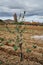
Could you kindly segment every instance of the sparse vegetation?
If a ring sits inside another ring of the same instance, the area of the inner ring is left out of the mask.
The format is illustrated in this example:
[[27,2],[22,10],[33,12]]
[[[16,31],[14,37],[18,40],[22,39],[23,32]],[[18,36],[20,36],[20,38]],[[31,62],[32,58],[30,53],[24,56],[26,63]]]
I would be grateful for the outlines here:
[[1,43],[0,42],[0,46],[3,46],[5,44]]
[[37,46],[35,45],[33,45],[33,48],[37,48]]
[[32,51],[31,49],[27,48],[26,51],[28,53]]
[[0,65],[3,63],[0,59]]
[[19,48],[15,45],[13,46],[15,47],[13,47],[15,51]]
[[[0,60],[0,65],[2,64],[3,65],[9,64],[9,65],[20,65],[20,64],[28,65],[29,64],[29,65],[43,65],[43,40],[40,39],[37,40],[37,39],[34,39],[30,37],[34,35],[43,35],[43,26],[33,26],[31,25],[31,26],[30,25],[24,25],[24,22],[20,22],[20,24],[17,22],[17,24],[7,24],[7,28],[6,25],[3,26],[3,25],[0,25],[0,59],[2,59]],[[2,63],[1,60],[4,62]],[[24,18],[24,15],[23,15],[23,18]],[[22,61],[21,63],[20,61]],[[21,17],[21,14],[20,17]],[[23,26],[22,23],[23,23]],[[4,28],[2,29],[2,28]],[[25,28],[27,28],[25,29]],[[5,29],[3,30],[3,29]],[[20,19],[20,18],[19,18]],[[23,20],[23,19],[22,20]],[[2,30],[1,30],[2,29]],[[28,60],[28,61],[27,61]]]

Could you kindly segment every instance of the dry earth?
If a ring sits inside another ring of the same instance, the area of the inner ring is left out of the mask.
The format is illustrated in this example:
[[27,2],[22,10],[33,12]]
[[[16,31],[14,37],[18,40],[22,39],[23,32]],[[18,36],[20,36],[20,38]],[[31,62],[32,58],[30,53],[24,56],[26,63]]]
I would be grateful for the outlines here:
[[[23,34],[23,60],[24,61],[20,62],[20,49],[18,48],[17,52],[16,50],[15,52],[13,47],[16,43],[15,42],[16,37],[16,33],[14,32],[15,28],[16,25],[8,25],[9,29],[13,32],[11,33],[7,30],[5,25],[0,25],[0,65],[43,65],[43,38],[42,40],[40,39],[34,39],[30,37],[36,35],[37,35],[41,36],[39,35],[43,35],[43,26],[36,26],[22,25],[23,28],[25,26],[26,29],[24,33]],[[27,54],[26,50],[29,49],[29,51]],[[3,41],[3,39],[4,39],[4,40]],[[10,41],[9,42],[9,40],[10,40]]]

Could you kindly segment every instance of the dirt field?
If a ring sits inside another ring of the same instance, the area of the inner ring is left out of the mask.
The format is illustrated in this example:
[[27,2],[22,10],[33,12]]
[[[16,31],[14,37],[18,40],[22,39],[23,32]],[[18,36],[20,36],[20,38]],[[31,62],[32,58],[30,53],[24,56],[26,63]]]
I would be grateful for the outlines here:
[[[26,30],[25,28],[25,32],[23,32],[23,50],[22,48],[23,52],[23,60],[24,61],[20,62],[20,49],[18,48],[16,52],[13,47],[16,43],[15,42],[16,37],[15,26],[17,25],[8,25],[9,29],[13,32],[11,33],[7,30],[5,25],[0,25],[0,65],[43,65],[43,38],[41,39],[40,37],[39,39],[35,38],[35,39],[31,37],[36,35],[40,36],[43,36],[43,26],[33,26],[27,25],[22,25],[23,28],[25,26]],[[27,49],[28,49],[28,50],[27,51]]]

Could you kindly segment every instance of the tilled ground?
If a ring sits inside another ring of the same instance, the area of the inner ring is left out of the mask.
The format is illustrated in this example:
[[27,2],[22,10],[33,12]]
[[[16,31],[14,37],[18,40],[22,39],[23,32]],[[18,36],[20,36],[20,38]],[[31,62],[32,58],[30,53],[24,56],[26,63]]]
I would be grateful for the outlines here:
[[[15,41],[15,34],[12,34],[10,33],[4,29],[4,30],[0,30],[0,37],[4,38],[5,39],[3,42],[0,41],[0,65],[43,65],[43,40],[34,40],[34,39],[30,39],[30,36],[36,34],[40,35],[43,34],[42,32],[43,32],[42,29],[43,29],[43,27],[41,28],[41,27],[36,27],[36,30],[35,30],[35,27],[33,27],[33,32],[32,29],[31,29],[32,27],[30,27],[30,28],[27,26],[27,32],[24,33],[23,36],[24,36],[24,39],[25,40],[23,45],[23,52],[22,53],[23,53],[23,61],[22,62],[20,62],[20,49],[17,50],[17,51],[14,51],[14,48],[13,47],[16,44],[14,42],[11,42],[11,43],[6,43],[6,41],[5,40],[14,39],[13,41]],[[31,49],[31,52],[28,53],[26,53],[26,48],[28,48]],[[33,47],[33,45],[36,45],[36,48]],[[28,28],[30,29],[28,30]],[[40,30],[42,31],[40,32]],[[1,44],[3,44],[2,46]],[[0,27],[0,28],[2,28]],[[38,29],[39,28],[39,29]],[[38,29],[38,30],[37,29]]]
[[0,50],[0,65],[19,65],[23,64],[24,65],[43,65],[43,61],[41,60],[42,61],[38,61],[36,58],[32,57],[31,57],[27,59],[28,58],[24,59],[21,63],[20,61],[20,57],[19,56],[11,55],[8,53],[4,52]]

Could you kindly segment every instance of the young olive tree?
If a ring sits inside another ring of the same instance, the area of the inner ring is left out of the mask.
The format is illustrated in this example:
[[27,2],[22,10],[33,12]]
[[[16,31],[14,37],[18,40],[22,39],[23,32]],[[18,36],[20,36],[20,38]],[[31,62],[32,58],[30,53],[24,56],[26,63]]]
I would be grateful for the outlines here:
[[[23,55],[22,50],[23,38],[23,33],[25,30],[25,25],[24,27],[21,25],[17,25],[16,27],[17,37],[16,35],[17,39],[16,37],[16,42],[20,49],[20,61],[23,61]],[[23,27],[23,28],[22,29],[22,27]]]
[[[19,45],[20,51],[20,61],[23,61],[23,55],[22,51],[23,39],[23,33],[25,30],[25,26],[24,26],[20,24],[16,24],[18,23],[14,24],[16,25],[15,29],[16,37],[16,42],[15,43],[18,47]],[[24,10],[23,17],[20,13],[19,18],[19,19],[22,18],[22,23],[26,12]],[[11,33],[14,33],[8,28],[7,24],[6,26],[7,30]],[[16,22],[17,22],[17,20],[16,13],[14,17]]]

